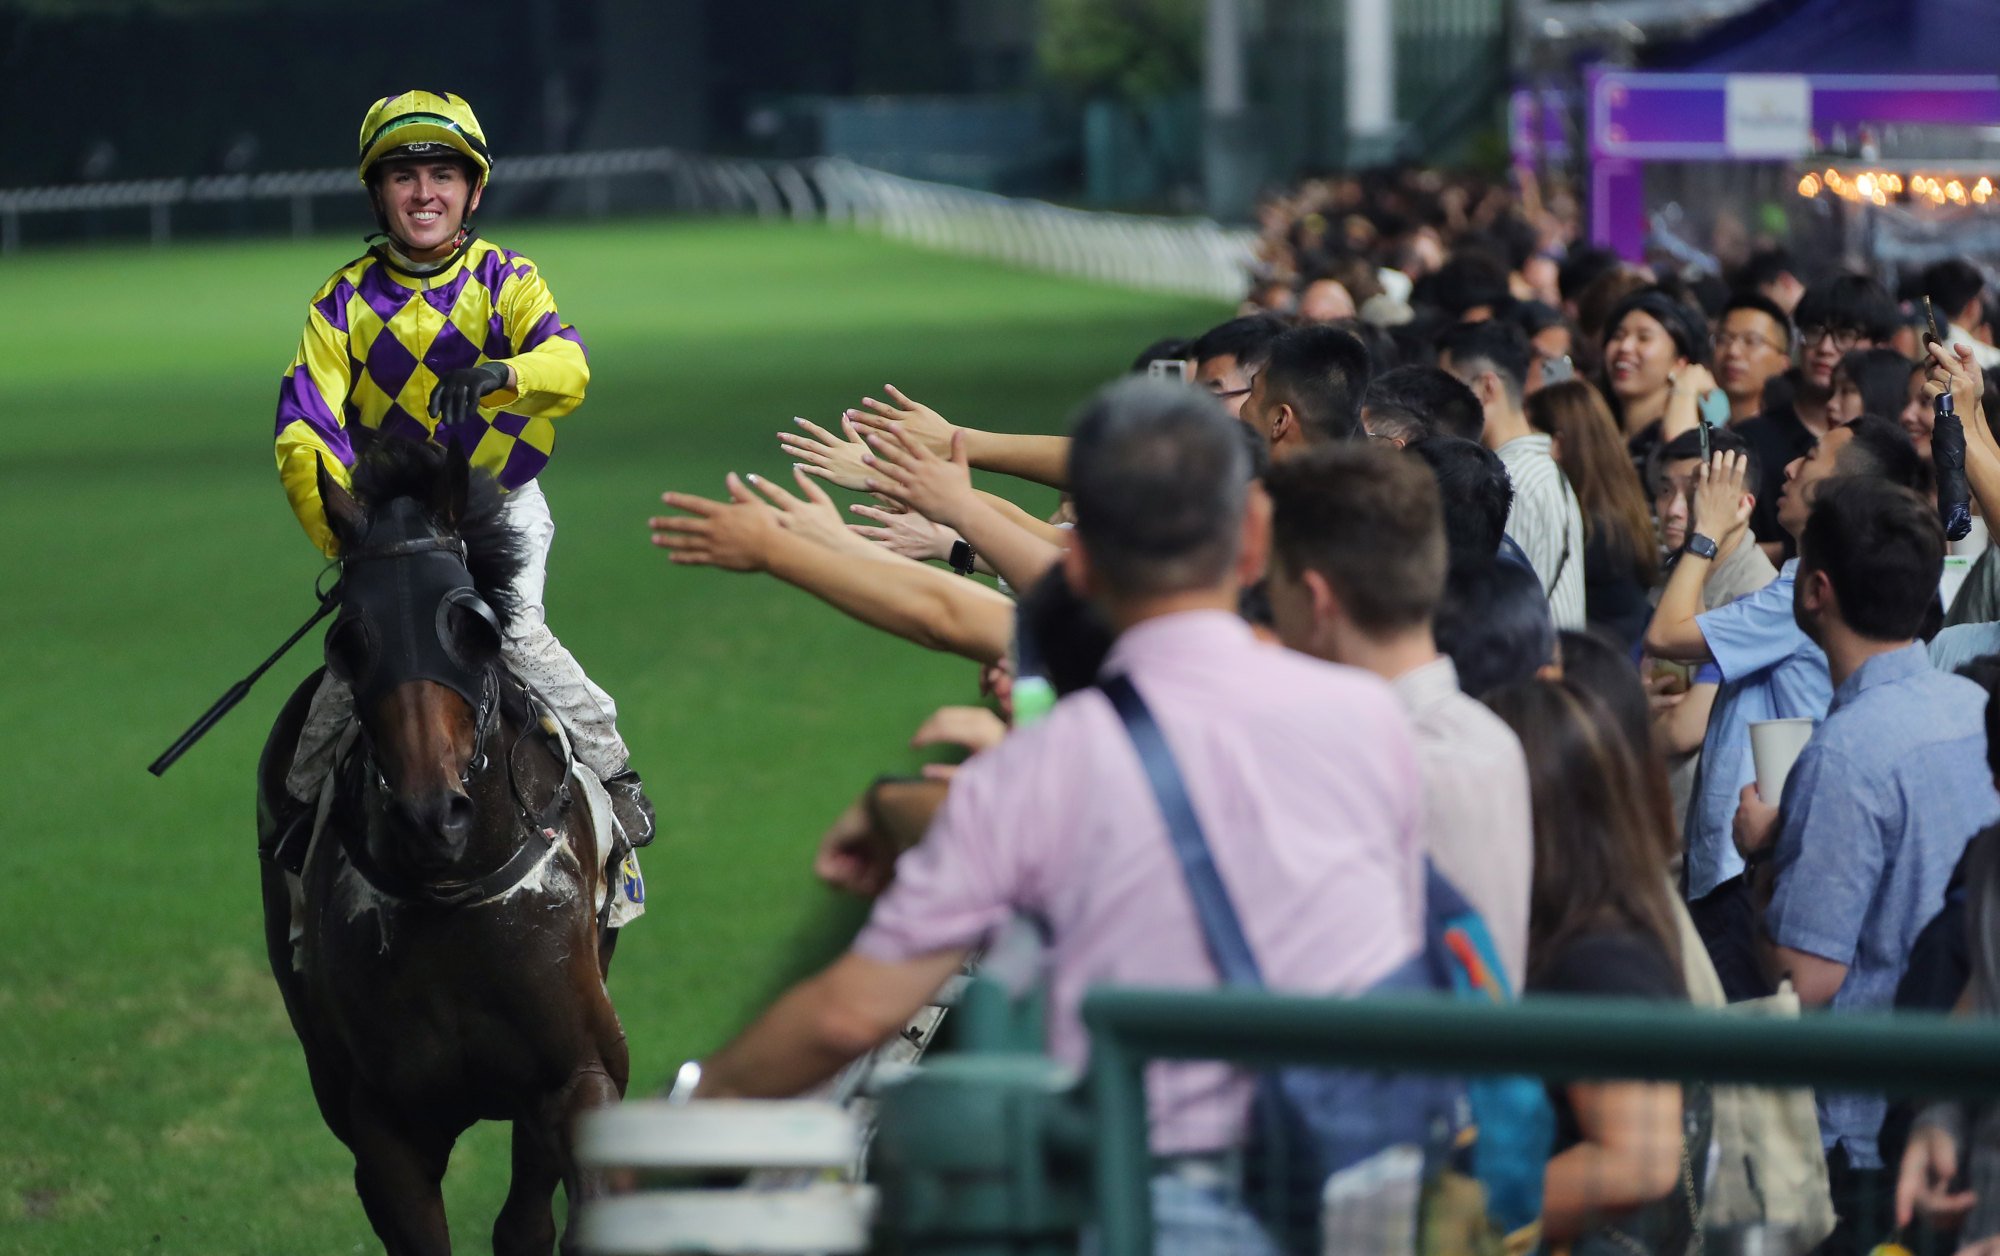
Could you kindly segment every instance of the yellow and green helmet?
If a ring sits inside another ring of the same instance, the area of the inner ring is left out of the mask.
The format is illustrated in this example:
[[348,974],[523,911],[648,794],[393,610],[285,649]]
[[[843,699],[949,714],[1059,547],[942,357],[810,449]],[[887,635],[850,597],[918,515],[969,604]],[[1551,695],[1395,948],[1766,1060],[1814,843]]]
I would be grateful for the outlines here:
[[491,162],[483,130],[468,103],[456,94],[413,90],[379,100],[370,108],[362,125],[359,140],[359,171],[362,182],[367,184],[373,167],[391,157],[420,157],[449,151],[471,162],[477,171],[477,182],[484,184],[490,176]]

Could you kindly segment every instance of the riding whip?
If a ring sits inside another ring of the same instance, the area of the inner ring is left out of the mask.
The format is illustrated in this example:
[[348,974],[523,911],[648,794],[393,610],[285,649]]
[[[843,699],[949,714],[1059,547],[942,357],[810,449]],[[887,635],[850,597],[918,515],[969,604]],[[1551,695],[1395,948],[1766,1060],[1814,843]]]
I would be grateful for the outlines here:
[[313,627],[339,606],[340,583],[336,580],[332,586],[319,595],[319,605],[312,615],[269,656],[251,672],[233,685],[159,757],[146,769],[155,776],[161,776],[249,693],[251,687]]

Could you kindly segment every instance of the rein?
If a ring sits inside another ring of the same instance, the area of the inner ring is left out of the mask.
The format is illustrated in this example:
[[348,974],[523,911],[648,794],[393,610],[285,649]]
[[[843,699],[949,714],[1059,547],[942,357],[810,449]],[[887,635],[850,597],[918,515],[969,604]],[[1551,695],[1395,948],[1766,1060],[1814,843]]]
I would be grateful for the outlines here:
[[[575,759],[565,737],[557,739],[563,750],[562,779],[546,803],[536,809],[522,792],[514,757],[532,729],[524,729],[505,754],[505,767],[515,812],[514,832],[519,837],[525,824],[525,839],[516,844],[513,855],[498,867],[478,877],[438,882],[415,881],[382,867],[370,855],[353,826],[342,826],[342,848],[357,874],[376,891],[391,898],[448,907],[474,906],[502,896],[520,885],[560,844],[561,822],[573,803],[569,782]],[[464,780],[490,763],[485,749],[499,711],[499,682],[496,668],[488,670],[484,681],[475,737],[475,753]],[[388,791],[364,727],[356,725],[355,749],[347,759],[350,772],[364,766],[371,772],[377,791]]]
[[[341,845],[352,867],[374,890],[388,897],[448,907],[472,906],[497,898],[516,888],[550,857],[560,840],[562,822],[573,802],[569,781],[576,762],[566,736],[556,736],[563,758],[559,783],[546,803],[536,808],[524,796],[515,762],[518,751],[534,727],[535,705],[531,690],[521,684],[531,721],[505,752],[504,767],[515,814],[512,829],[518,839],[525,823],[525,840],[516,841],[513,854],[498,867],[477,877],[437,882],[418,882],[381,866],[369,853],[354,826],[341,826]],[[472,756],[459,780],[468,790],[473,777],[491,764],[488,750],[501,714],[501,668],[498,662],[489,664],[480,675]],[[461,538],[429,535],[382,544],[341,556],[342,567],[401,558],[442,551],[464,562],[468,552]],[[366,787],[364,769],[378,793],[389,791],[365,725],[356,720],[355,739],[342,768],[356,776],[357,791]]]

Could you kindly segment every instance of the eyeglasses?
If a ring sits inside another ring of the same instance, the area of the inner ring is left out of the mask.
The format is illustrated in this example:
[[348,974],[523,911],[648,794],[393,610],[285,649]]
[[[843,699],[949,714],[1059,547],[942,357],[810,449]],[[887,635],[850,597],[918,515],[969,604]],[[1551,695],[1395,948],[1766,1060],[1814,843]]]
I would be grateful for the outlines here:
[[1861,330],[1853,328],[1839,328],[1822,325],[1800,328],[1801,343],[1807,348],[1816,347],[1823,338],[1830,339],[1837,350],[1844,353],[1853,348],[1862,338]]
[[1789,352],[1787,347],[1753,333],[1731,333],[1717,332],[1711,338],[1714,349],[1719,353],[1726,352],[1733,348],[1740,347],[1747,349],[1763,346],[1781,353]]

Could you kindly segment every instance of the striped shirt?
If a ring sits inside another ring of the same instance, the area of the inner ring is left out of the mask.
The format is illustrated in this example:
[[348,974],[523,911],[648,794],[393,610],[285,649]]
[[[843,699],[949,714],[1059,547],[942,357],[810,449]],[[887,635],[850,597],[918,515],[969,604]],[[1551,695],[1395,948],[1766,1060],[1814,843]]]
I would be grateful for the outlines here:
[[1525,551],[1548,596],[1557,629],[1584,629],[1586,618],[1584,591],[1584,538],[1580,504],[1551,453],[1551,437],[1535,433],[1510,440],[1495,451],[1508,470],[1515,492],[1505,531]]
[[[463,449],[474,466],[491,470],[505,490],[528,483],[547,465],[554,444],[554,422],[580,405],[590,376],[584,347],[573,327],[564,323],[534,262],[483,240],[475,240],[457,262],[421,278],[400,274],[371,253],[344,266],[321,287],[309,306],[301,347],[281,382],[276,414],[275,454],[281,481],[306,534],[330,557],[335,548],[318,494],[317,471],[322,463],[343,487],[356,457],[348,430],[351,424]],[[444,431],[428,412],[430,394],[443,374],[501,359],[514,369],[519,388],[487,394],[476,417]]]

